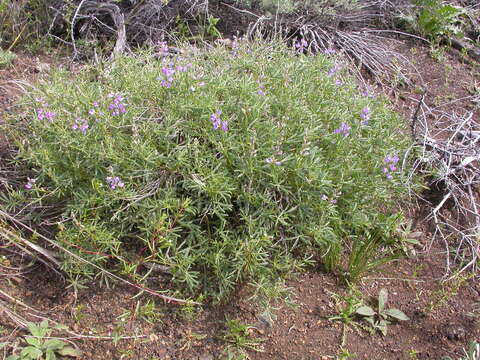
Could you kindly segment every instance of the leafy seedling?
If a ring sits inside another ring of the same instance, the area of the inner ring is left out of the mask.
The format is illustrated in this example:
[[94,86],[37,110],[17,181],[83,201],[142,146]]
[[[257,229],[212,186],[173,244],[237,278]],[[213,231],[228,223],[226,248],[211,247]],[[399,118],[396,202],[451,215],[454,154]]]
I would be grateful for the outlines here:
[[378,330],[385,336],[387,333],[387,326],[391,324],[390,319],[404,321],[409,320],[408,316],[400,310],[394,308],[386,309],[386,304],[388,300],[388,292],[386,289],[382,288],[379,293],[378,302],[378,307],[377,311],[370,307],[366,305],[360,306],[355,313],[363,317],[365,321],[369,323],[374,329]]
[[63,340],[56,338],[51,338],[50,336],[54,329],[49,327],[48,321],[44,320],[40,324],[32,323],[27,323],[28,331],[29,329],[31,335],[27,335],[24,339],[27,345],[23,347],[19,355],[15,354],[10,355],[6,360],[29,360],[40,359],[53,360],[57,359],[57,355],[64,356],[77,357],[81,356],[81,352],[78,350],[70,346]]

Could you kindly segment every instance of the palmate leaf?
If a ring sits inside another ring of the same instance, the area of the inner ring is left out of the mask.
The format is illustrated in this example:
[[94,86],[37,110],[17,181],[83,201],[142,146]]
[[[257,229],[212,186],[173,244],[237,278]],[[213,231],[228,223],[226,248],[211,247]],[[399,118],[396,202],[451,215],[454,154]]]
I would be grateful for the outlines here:
[[383,312],[384,314],[394,318],[398,320],[404,321],[409,320],[409,318],[405,313],[398,309],[392,308],[394,309],[388,309]]

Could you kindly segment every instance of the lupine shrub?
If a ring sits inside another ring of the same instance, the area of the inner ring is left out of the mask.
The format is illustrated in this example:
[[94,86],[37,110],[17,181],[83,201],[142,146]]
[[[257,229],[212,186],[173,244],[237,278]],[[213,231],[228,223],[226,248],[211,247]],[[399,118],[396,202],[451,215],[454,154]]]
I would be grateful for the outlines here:
[[[159,264],[170,269],[175,290],[187,295],[204,294],[218,300],[229,294],[237,284],[248,281],[262,283],[263,279],[276,279],[307,264],[321,262],[327,270],[336,270],[351,251],[353,240],[360,241],[375,232],[376,252],[368,252],[369,262],[389,251],[396,233],[392,227],[392,207],[405,191],[403,170],[397,161],[409,144],[402,122],[383,101],[361,92],[345,70],[337,69],[333,55],[307,55],[279,44],[250,44],[240,41],[232,48],[216,48],[206,52],[187,48],[181,55],[170,55],[166,44],[159,58],[146,54],[119,58],[94,79],[88,70],[76,75],[59,70],[47,80],[37,84],[30,96],[24,126],[16,132],[19,148],[18,161],[29,168],[22,188],[10,188],[17,205],[23,201],[45,208],[55,207],[60,214],[55,239],[68,249],[93,262],[139,278],[146,272],[144,262]],[[94,269],[67,257],[64,261],[65,270],[72,276],[94,274]]]

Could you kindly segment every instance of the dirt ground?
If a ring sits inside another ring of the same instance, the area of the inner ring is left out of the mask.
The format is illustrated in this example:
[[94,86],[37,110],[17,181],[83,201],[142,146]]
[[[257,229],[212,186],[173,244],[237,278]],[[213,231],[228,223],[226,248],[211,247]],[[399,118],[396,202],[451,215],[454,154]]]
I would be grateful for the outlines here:
[[[346,295],[347,289],[337,274],[325,274],[319,269],[310,269],[307,273],[293,275],[287,285],[293,290],[294,308],[280,305],[271,324],[261,320],[260,310],[249,301],[247,287],[239,288],[237,293],[222,305],[210,305],[194,308],[166,304],[144,294],[134,298],[138,290],[119,284],[112,289],[102,288],[94,281],[76,292],[58,273],[40,263],[30,265],[30,259],[22,257],[0,241],[0,342],[13,342],[25,333],[3,306],[15,304],[6,294],[32,308],[17,304],[14,308],[29,321],[38,321],[44,317],[65,325],[75,334],[68,339],[82,350],[84,359],[185,359],[204,360],[226,358],[228,352],[241,358],[224,338],[226,319],[234,319],[255,326],[248,330],[250,345],[257,350],[246,350],[250,359],[324,360],[329,359],[430,359],[439,360],[443,357],[459,358],[470,341],[480,341],[480,283],[477,276],[465,273],[445,282],[445,244],[431,241],[431,226],[423,220],[424,209],[420,206],[410,211],[415,231],[422,231],[421,246],[415,247],[415,254],[397,261],[370,275],[361,282],[359,289],[365,302],[374,305],[380,289],[389,289],[389,305],[405,312],[411,320],[388,326],[388,335],[372,334],[355,325],[344,326],[341,322],[330,320],[344,304],[337,302],[333,294]],[[412,77],[414,85],[383,89],[392,100],[393,105],[409,122],[420,95],[419,88],[427,90],[425,101],[431,104],[439,104],[470,96],[474,84],[480,84],[480,64],[470,63],[454,50],[446,50],[441,54],[432,54],[424,44],[405,39],[391,45],[412,61],[419,73]],[[15,111],[14,103],[20,94],[24,81],[31,82],[48,73],[48,68],[64,61],[54,56],[36,57],[19,52],[13,67],[0,71],[0,121],[6,113]],[[148,300],[156,302],[155,319],[149,322],[134,313],[138,303],[145,304]],[[7,166],[9,153],[6,139],[1,139],[0,168]],[[460,101],[445,106],[451,111],[469,109],[471,103]]]

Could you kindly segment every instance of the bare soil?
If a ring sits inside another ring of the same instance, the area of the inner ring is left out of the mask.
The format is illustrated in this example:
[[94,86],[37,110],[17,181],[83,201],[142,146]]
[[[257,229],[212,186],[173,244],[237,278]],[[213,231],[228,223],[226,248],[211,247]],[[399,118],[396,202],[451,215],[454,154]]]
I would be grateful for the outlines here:
[[[347,350],[353,359],[440,359],[446,355],[456,360],[471,340],[480,341],[480,283],[477,275],[464,273],[451,280],[445,280],[445,244],[431,241],[431,226],[423,220],[424,208],[420,205],[411,212],[415,230],[423,232],[422,247],[415,247],[415,253],[388,266],[362,280],[359,289],[365,302],[374,305],[380,289],[385,287],[389,293],[389,306],[401,309],[411,320],[390,325],[386,336],[370,333],[354,326],[344,326],[341,322],[329,320],[345,305],[336,302],[332,294],[346,295],[347,288],[338,274],[326,274],[319,269],[310,269],[307,273],[293,275],[287,284],[293,290],[296,309],[281,305],[271,326],[260,319],[261,310],[248,300],[248,286],[242,287],[225,303],[216,306],[208,304],[191,310],[159,301],[144,294],[134,298],[138,291],[122,284],[109,289],[93,282],[75,292],[58,273],[40,263],[27,266],[32,260],[22,256],[0,239],[0,343],[19,341],[24,332],[3,306],[14,304],[7,294],[34,309],[29,309],[19,304],[14,308],[29,321],[38,321],[44,317],[65,325],[80,336],[71,336],[70,340],[83,351],[82,359],[194,359],[203,360],[225,358],[229,344],[223,338],[226,319],[237,319],[244,323],[255,325],[250,331],[250,339],[260,351],[246,350],[250,359],[322,360],[347,357]],[[440,104],[471,95],[473,83],[480,81],[479,64],[468,62],[455,50],[446,50],[442,59],[433,59],[426,45],[408,40],[392,43],[399,52],[411,59],[419,72],[413,86],[384,88],[396,109],[409,121],[420,96],[419,89],[427,90],[426,100],[431,104]],[[14,102],[21,93],[21,81],[32,82],[47,72],[49,66],[56,66],[59,60],[51,57],[35,57],[19,52],[13,67],[0,71],[0,119],[9,112],[15,111]],[[137,303],[145,304],[148,299],[156,302],[159,319],[151,324],[134,313]],[[6,140],[0,137],[0,170],[7,165],[8,147]],[[452,111],[469,109],[470,103],[458,101],[445,106]]]

